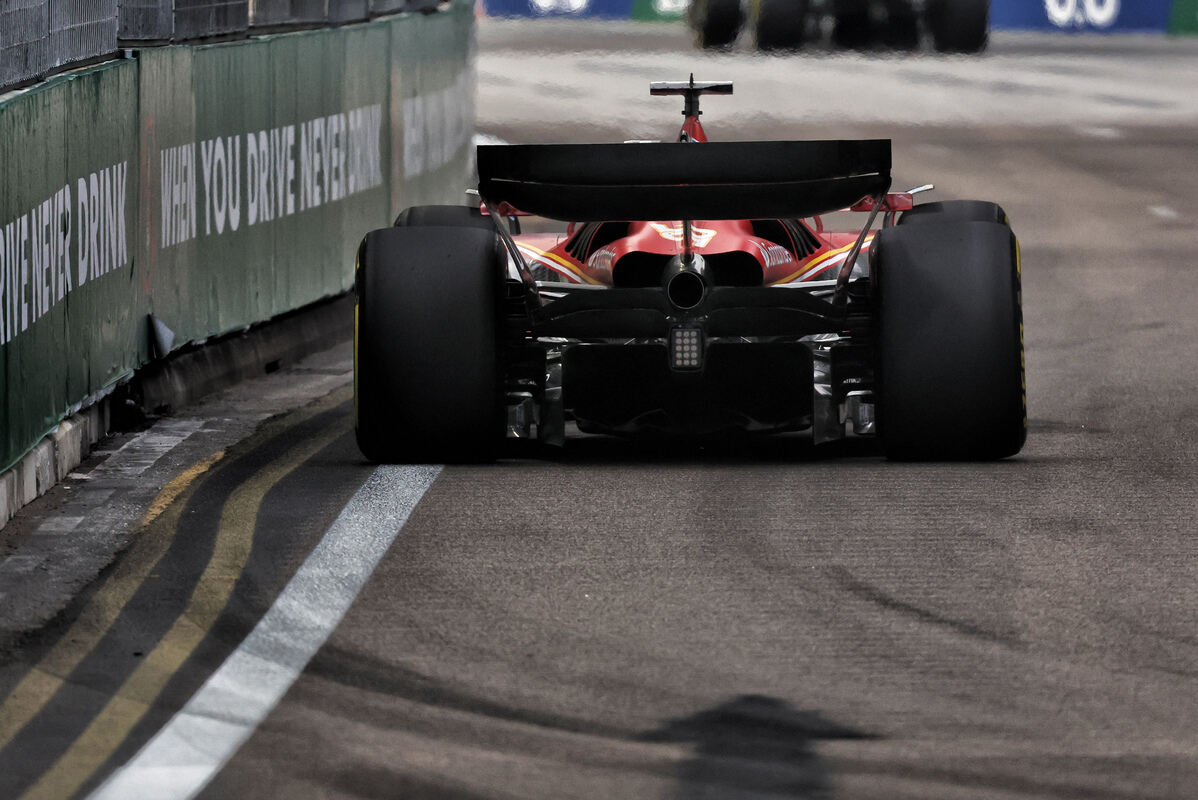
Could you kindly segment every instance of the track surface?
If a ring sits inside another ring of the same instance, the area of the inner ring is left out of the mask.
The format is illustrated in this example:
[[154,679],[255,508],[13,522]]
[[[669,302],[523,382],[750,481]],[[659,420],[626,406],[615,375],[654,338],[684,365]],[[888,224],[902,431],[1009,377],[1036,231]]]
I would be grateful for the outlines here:
[[[535,25],[481,23],[479,130],[516,141],[667,137],[676,123],[672,100],[647,98],[648,79],[734,78],[738,94],[705,104],[708,132],[719,138],[893,135],[897,185],[938,184],[938,196],[995,198],[1005,206],[1022,241],[1031,434],[1019,458],[991,465],[884,464],[867,446],[823,452],[785,438],[745,451],[653,448],[598,438],[576,440],[559,462],[512,459],[491,467],[448,467],[438,474],[351,608],[280,702],[203,791],[202,797],[497,797],[1178,798],[1198,796],[1198,524],[1198,405],[1197,340],[1198,102],[1191,96],[1198,51],[1190,42],[999,37],[983,60],[826,55],[779,59],[693,53],[677,27],[552,25],[545,29],[582,53],[556,57]],[[171,474],[188,475],[110,569],[49,624],[15,644],[0,671],[0,796],[83,796],[141,749],[246,637],[362,486],[412,481],[413,472],[375,473],[357,457],[344,389],[227,447],[200,441]],[[67,504],[59,491],[3,532],[14,554]],[[279,664],[305,635],[299,627],[263,657]],[[920,106],[926,124],[892,127],[883,120]],[[327,374],[345,376],[344,347]],[[211,409],[200,433],[226,417]]]

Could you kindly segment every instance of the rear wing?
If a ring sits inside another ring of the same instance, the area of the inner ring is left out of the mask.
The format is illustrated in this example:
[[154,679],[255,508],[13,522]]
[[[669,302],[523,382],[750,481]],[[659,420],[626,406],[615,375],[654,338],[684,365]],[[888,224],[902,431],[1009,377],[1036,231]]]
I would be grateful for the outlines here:
[[884,197],[890,185],[891,153],[889,140],[821,140],[799,141],[553,145],[479,145],[477,151],[480,196],[494,209],[504,205],[540,216],[577,222],[616,220],[796,218],[816,215],[848,207],[867,197]]

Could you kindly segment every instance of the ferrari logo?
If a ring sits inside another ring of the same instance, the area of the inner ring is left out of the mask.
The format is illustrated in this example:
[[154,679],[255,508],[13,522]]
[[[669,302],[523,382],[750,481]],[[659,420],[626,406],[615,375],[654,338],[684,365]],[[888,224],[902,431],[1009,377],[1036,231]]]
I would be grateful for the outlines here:
[[[682,245],[683,237],[683,226],[681,222],[673,223],[650,222],[650,226],[664,239]],[[717,230],[698,227],[691,225],[691,234],[693,246],[700,248],[706,247],[717,234]]]

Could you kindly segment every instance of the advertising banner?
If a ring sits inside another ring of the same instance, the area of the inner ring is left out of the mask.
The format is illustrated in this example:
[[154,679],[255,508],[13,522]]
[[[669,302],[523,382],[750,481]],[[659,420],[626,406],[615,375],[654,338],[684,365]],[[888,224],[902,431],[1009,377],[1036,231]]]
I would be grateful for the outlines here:
[[607,19],[632,19],[634,0],[482,0],[486,15],[497,17],[585,17]]
[[129,121],[136,119],[138,71],[133,61],[122,61],[66,79],[60,78],[0,107],[0,217],[0,397],[0,468],[4,468],[64,416],[69,407],[129,372],[137,363],[131,328],[138,310],[133,249],[136,245],[135,200],[139,166],[136,131]]
[[1164,32],[1168,27],[1174,0],[991,0],[991,29],[1038,30],[1064,32]]
[[383,26],[331,32],[319,31],[268,38],[255,44],[235,43],[197,48],[165,48],[144,54],[142,84],[142,138],[146,172],[140,193],[148,200],[141,263],[147,267],[143,279],[152,312],[186,342],[269,317],[347,288],[352,254],[348,219],[366,227],[386,224],[389,210],[381,165],[388,156],[382,135],[388,87],[378,65],[386,63],[390,36]]
[[1198,35],[1198,0],[1174,0],[1174,3],[1168,29],[1168,33],[1182,35]]
[[[1198,34],[1198,0],[991,0],[991,29],[1023,30],[1060,32],[1159,33]],[[482,0],[484,12],[491,17],[587,17],[649,21],[677,21],[685,18],[689,0]]]

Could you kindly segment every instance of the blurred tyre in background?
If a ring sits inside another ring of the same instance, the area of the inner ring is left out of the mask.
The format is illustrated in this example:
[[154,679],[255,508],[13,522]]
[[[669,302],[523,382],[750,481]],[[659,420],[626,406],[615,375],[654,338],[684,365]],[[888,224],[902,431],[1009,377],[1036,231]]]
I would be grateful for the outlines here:
[[990,0],[691,0],[687,17],[699,47],[726,48],[735,44],[745,26],[751,30],[756,47],[763,51],[795,51],[808,44],[822,41],[828,33],[835,48],[916,50],[926,38],[936,51],[950,53],[978,53],[985,49],[988,40]]

